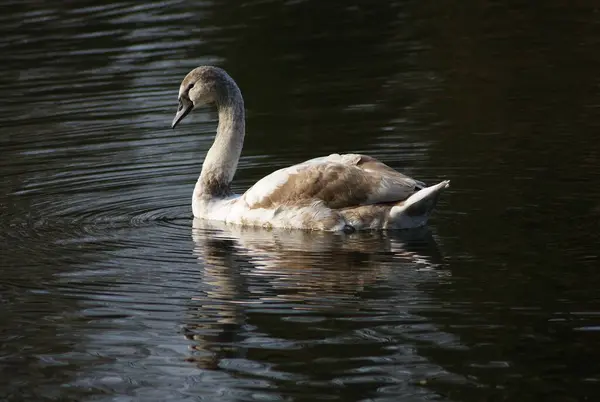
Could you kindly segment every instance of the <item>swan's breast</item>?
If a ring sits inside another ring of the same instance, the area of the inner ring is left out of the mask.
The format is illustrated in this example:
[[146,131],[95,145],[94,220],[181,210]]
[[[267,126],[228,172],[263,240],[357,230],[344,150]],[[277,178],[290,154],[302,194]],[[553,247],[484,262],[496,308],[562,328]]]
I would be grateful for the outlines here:
[[192,200],[192,205],[193,215],[196,217],[218,221],[227,221],[229,215],[238,203],[240,197],[238,194],[224,199],[205,199],[194,196]]

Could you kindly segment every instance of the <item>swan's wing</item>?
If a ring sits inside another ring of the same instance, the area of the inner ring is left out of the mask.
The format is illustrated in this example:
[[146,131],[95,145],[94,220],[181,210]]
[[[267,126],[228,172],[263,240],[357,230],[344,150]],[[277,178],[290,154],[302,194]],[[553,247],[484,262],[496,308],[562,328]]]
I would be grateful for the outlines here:
[[337,209],[361,205],[402,201],[421,188],[423,184],[394,170],[388,166],[371,157],[357,154],[333,154],[326,157],[315,158],[300,164],[278,170],[260,180],[242,196],[249,208],[276,208],[280,206],[305,205],[319,201],[331,208]]

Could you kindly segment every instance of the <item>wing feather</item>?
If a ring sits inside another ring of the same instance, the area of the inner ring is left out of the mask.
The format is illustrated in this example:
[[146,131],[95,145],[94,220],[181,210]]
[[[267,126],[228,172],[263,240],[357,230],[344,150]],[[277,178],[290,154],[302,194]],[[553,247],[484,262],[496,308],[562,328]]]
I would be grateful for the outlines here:
[[358,154],[333,154],[326,157],[315,158],[299,164],[278,170],[261,179],[243,195],[245,201],[251,209],[258,208],[276,208],[282,206],[302,206],[317,202],[323,202],[327,207],[337,209],[362,205],[403,201],[421,187],[421,183],[394,170],[376,159]]

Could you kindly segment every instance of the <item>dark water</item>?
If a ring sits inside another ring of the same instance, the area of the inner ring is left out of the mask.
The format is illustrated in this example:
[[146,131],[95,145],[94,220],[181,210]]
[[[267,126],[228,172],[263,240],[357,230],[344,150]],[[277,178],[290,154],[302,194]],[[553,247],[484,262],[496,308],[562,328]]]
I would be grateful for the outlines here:
[[[595,2],[466,2],[302,1],[112,2],[41,2],[4,2],[0,19],[0,169],[0,399],[8,401],[274,401],[408,401],[595,400],[600,393],[600,267],[598,263],[600,204],[600,9]],[[257,231],[204,225],[191,219],[190,195],[216,124],[214,111],[198,111],[176,131],[170,129],[180,80],[192,67],[207,63],[223,66],[240,83],[248,110],[248,134],[235,185],[239,192],[273,169],[332,152],[366,152],[424,181],[453,180],[427,230],[404,233],[339,235]]]

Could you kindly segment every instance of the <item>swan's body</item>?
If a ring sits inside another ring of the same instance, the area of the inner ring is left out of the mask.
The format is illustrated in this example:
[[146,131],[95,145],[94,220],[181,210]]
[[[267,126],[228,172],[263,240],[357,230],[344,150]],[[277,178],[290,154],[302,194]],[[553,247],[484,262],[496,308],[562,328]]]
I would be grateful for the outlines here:
[[310,160],[296,165],[278,170],[260,180],[241,196],[232,194],[230,187],[242,149],[245,132],[244,103],[239,88],[226,72],[216,67],[202,66],[193,70],[184,78],[179,91],[179,109],[173,121],[173,127],[194,108],[209,103],[215,103],[219,112],[219,124],[214,144],[207,153],[200,176],[194,190],[192,201],[194,217],[241,225],[334,231],[345,230],[396,229],[414,228],[425,225],[441,191],[449,185],[448,180],[430,187],[396,171],[371,157],[358,154],[335,154]]

